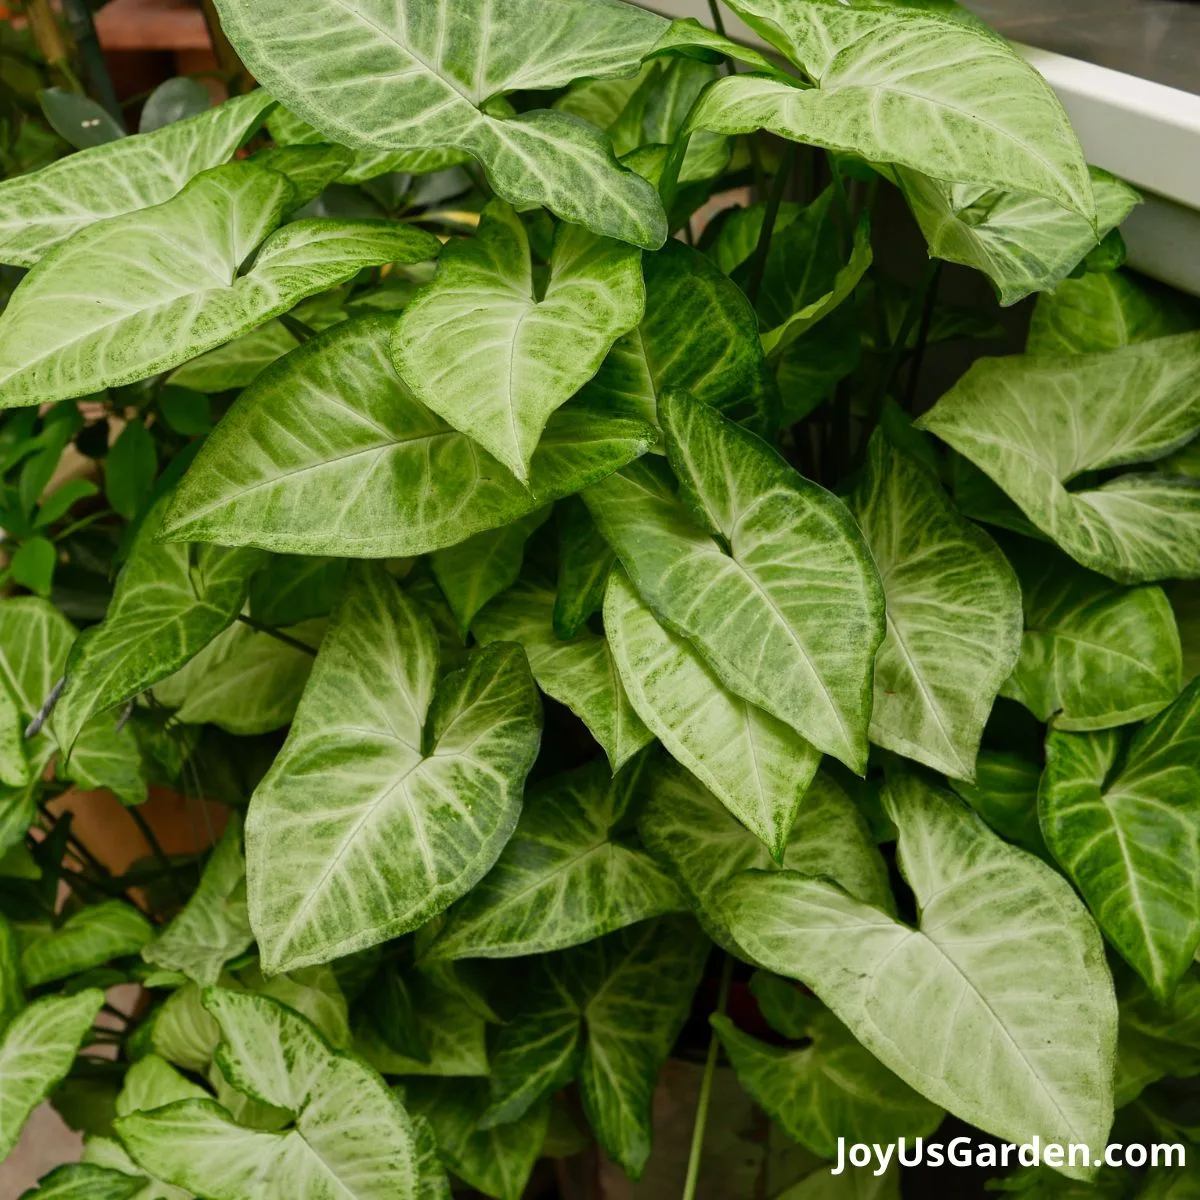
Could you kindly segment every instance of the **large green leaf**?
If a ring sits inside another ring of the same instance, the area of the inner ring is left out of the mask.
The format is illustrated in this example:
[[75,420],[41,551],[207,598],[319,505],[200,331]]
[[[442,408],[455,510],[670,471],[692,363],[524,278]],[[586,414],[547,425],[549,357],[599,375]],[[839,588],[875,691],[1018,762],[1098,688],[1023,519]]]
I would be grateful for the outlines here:
[[620,558],[637,589],[664,625],[690,641],[724,685],[793,728],[813,745],[860,771],[864,766],[871,695],[871,664],[884,632],[883,591],[869,551],[843,502],[798,474],[764,442],[683,393],[669,393],[658,406],[670,457],[688,507],[652,472],[639,464],[588,489],[584,496],[600,528]]
[[1011,566],[988,535],[957,512],[932,471],[894,448],[878,430],[869,443],[867,463],[851,504],[885,585],[887,634],[876,656],[870,736],[875,743],[960,779],[973,779],[976,753],[996,695],[1016,665],[1021,645],[1021,591]]
[[739,288],[701,253],[674,239],[655,254],[646,257],[643,266],[646,294],[645,315],[639,327],[617,341],[595,377],[582,392],[581,402],[602,411],[657,424],[659,396],[674,389],[686,389],[700,400],[766,435],[778,428],[779,393],[763,353],[755,312]]
[[[646,845],[670,867],[708,933],[727,949],[745,956],[717,906],[720,893],[728,881],[746,870],[765,870],[775,865],[763,843],[738,822],[698,780],[675,763],[661,763],[654,768],[649,799],[638,826]],[[885,867],[866,821],[842,788],[827,773],[819,772],[811,784],[789,833],[780,865],[787,869],[831,878],[850,895],[867,904],[891,911],[893,906]]]
[[1019,662],[1001,693],[1022,703],[1039,719],[1069,732],[1116,727],[1154,715],[1176,697],[1182,683],[1180,638],[1172,608],[1160,587],[1125,588],[1042,547],[1014,556],[1022,588],[1025,622]]
[[530,461],[550,415],[577,392],[595,373],[616,339],[637,326],[645,310],[640,251],[573,225],[558,225],[546,280],[536,287],[528,236],[519,217],[509,205],[494,200],[484,212],[475,237],[452,242],[441,255],[437,276],[406,307],[395,329],[391,353],[400,376],[419,400],[458,430],[469,435],[524,482],[528,478]]
[[749,830],[765,844],[777,860],[782,858],[799,807],[818,767],[821,755],[789,726],[725,688],[690,643],[662,626],[619,567],[611,573],[604,609],[605,632],[626,693],[641,718],[680,763],[701,780]]
[[1067,485],[1089,472],[1159,459],[1189,441],[1200,422],[1200,334],[1181,334],[1102,353],[1073,356],[982,359],[916,424],[933,432],[980,468],[1013,499],[1032,523],[1081,564],[1124,583],[1200,576],[1200,487],[1195,480],[1176,475],[1124,474],[1098,485],[1071,491]]
[[285,745],[252,800],[246,830],[250,910],[265,969],[272,973],[345,955],[416,928],[474,886],[493,865],[518,822],[523,781],[536,756],[541,726],[540,704],[522,650],[508,643],[477,650],[464,668],[438,682],[439,647],[428,615],[405,595],[381,566],[358,566],[351,571]]
[[295,1123],[284,1133],[242,1129],[217,1102],[195,1099],[178,1101],[148,1113],[132,1113],[115,1121],[117,1133],[136,1162],[170,1183],[216,1200],[266,1200],[273,1196],[354,1197],[364,1200],[385,1200],[418,1195],[419,1170],[412,1121],[381,1079],[362,1063],[333,1049],[309,1022],[270,998],[209,988],[204,1002],[222,1030],[216,1057],[226,1078],[250,1097],[287,1111]]
[[67,1074],[104,1001],[103,991],[90,987],[71,996],[47,997],[33,1002],[10,1023],[0,1039],[0,1161],[7,1157],[16,1145],[27,1118]]
[[93,1168],[135,1177],[139,1189],[134,1194],[134,1200],[194,1200],[193,1193],[172,1186],[143,1171],[130,1157],[123,1147],[114,1137],[92,1136],[85,1143],[82,1163]]
[[515,640],[525,649],[534,678],[545,693],[571,709],[583,721],[604,750],[614,773],[654,737],[636,713],[623,687],[609,642],[585,627],[567,640],[557,638],[552,624],[557,599],[552,588],[530,574],[490,604],[477,616],[472,629],[481,644]]
[[987,31],[937,15],[903,7],[850,8],[831,3],[794,4],[786,0],[731,0],[731,6],[751,27],[805,71],[815,88],[749,75],[722,78],[705,95],[690,125],[726,133],[744,133],[760,127],[788,138],[858,155],[870,161],[900,164],[939,179],[1010,189],[1045,197],[1094,222],[1096,211],[1086,164],[1066,114],[1045,80],[1006,43]]
[[66,683],[53,712],[52,730],[60,746],[71,748],[90,718],[130,699],[183,666],[233,621],[245,602],[249,577],[263,562],[259,551],[159,543],[157,538],[170,497],[163,496],[146,515],[119,577],[104,622],[85,631],[75,642],[66,666]]
[[428,953],[432,959],[485,957],[508,958],[567,948],[646,919],[686,908],[680,891],[654,860],[623,834],[643,771],[641,760],[613,779],[605,761],[599,760],[546,782],[528,795],[518,827],[490,874],[453,908]]
[[121,1090],[116,1099],[116,1115],[123,1116],[133,1112],[150,1110],[178,1100],[192,1098],[201,1099],[208,1098],[208,1093],[186,1078],[162,1057],[150,1052],[132,1064],[126,1072]]
[[226,162],[260,123],[266,110],[274,103],[267,91],[257,90],[197,116],[144,135],[124,138],[71,155],[37,172],[0,182],[0,261],[30,268],[50,249],[91,223],[162,203],[177,194],[194,175]]
[[654,436],[641,422],[563,411],[552,418],[532,460],[529,488],[522,486],[505,468],[419,403],[397,377],[387,351],[394,318],[379,316],[351,321],[314,339],[268,370],[244,393],[208,440],[178,490],[165,527],[171,537],[257,545],[287,553],[380,556],[418,555],[454,544],[482,530],[500,527],[599,479],[645,452]]
[[38,1187],[24,1192],[19,1200],[131,1200],[142,1192],[145,1178],[91,1163],[68,1163],[56,1168],[40,1180]]
[[980,270],[990,279],[1003,305],[1011,305],[1035,291],[1047,291],[1059,285],[1096,245],[1098,240],[1124,220],[1140,198],[1135,191],[1106,173],[1092,167],[1090,174],[1097,214],[1097,227],[1076,213],[1040,196],[975,184],[945,182],[899,167],[893,173],[919,224],[932,256]]
[[[166,203],[90,226],[46,256],[21,282],[0,319],[0,406],[9,407],[79,396],[109,387],[133,382],[172,367],[252,329],[313,294],[354,276],[363,268],[396,261],[415,262],[435,257],[440,244],[430,235],[403,224],[311,218],[286,225],[272,235],[293,197],[292,185],[280,174],[244,161],[204,172]],[[258,248],[252,266],[245,270],[246,258]]]
[[534,960],[521,1011],[497,1036],[493,1059],[492,1106],[482,1123],[498,1124],[517,1119],[547,1093],[578,1077],[584,1110],[603,1150],[636,1180],[650,1153],[652,1100],[657,1077],[684,1022],[710,945],[688,917],[666,917],[627,928],[590,944]]
[[556,0],[551,9],[538,0],[520,0],[497,8],[487,0],[407,0],[384,6],[364,0],[330,4],[307,0],[298,6],[283,0],[218,0],[223,26],[247,66],[288,109],[335,141],[355,149],[460,149],[480,161],[496,194],[520,208],[543,205],[564,219],[637,245],[656,249],[667,237],[666,221],[655,190],[639,177],[619,167],[607,138],[586,123],[563,112],[541,109],[506,117],[495,101],[511,90],[553,90],[581,77],[632,74],[669,28],[665,19],[614,0]]
[[72,915],[59,928],[28,943],[22,951],[21,968],[26,985],[30,987],[65,978],[115,959],[137,954],[153,935],[153,928],[143,914],[129,903],[115,899],[84,907]]
[[790,1137],[823,1158],[838,1158],[838,1138],[851,1142],[885,1142],[928,1135],[939,1125],[945,1113],[903,1083],[856,1040],[841,1022],[829,1012],[819,1012],[810,1019],[805,1034],[810,1044],[798,1049],[787,1049],[767,1044],[739,1030],[727,1016],[715,1014],[710,1020],[744,1088]]
[[404,1102],[431,1124],[440,1157],[446,1168],[472,1188],[498,1200],[521,1200],[545,1139],[550,1110],[548,1098],[515,1121],[481,1130],[477,1124],[490,1103],[487,1081],[462,1079],[408,1080],[403,1089]]
[[[1116,1004],[1098,930],[1067,882],[1039,860],[1002,842],[958,799],[909,775],[892,779],[883,793],[887,811],[899,830],[899,863],[917,899],[920,927],[913,928],[822,879],[792,872],[742,874],[726,886],[721,898],[722,912],[738,940],[772,971],[803,980],[880,1060],[916,1090],[964,1120],[1005,1140],[1085,1143],[1098,1155],[1112,1121],[1112,1076],[1116,1037]],[[1095,1172],[1087,1166],[1062,1168],[1073,1177],[1090,1178]]]
[[1051,732],[1046,742],[1047,766],[1039,793],[1040,822],[1048,847],[1074,881],[1110,940],[1160,998],[1168,995],[1190,964],[1200,941],[1200,683],[1194,681],[1172,705],[1129,738],[1115,730],[1084,734]]
[[230,814],[226,829],[204,868],[199,885],[184,908],[141,952],[145,960],[165,970],[178,971],[203,987],[217,983],[225,963],[243,953],[253,941],[247,907],[241,817],[235,812]]

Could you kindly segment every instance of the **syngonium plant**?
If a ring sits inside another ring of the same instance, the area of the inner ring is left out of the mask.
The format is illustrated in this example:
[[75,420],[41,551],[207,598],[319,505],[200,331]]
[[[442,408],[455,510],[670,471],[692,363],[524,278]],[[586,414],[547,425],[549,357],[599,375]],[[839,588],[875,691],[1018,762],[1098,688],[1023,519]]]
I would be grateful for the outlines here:
[[[539,1159],[597,1147],[635,1179],[648,1168],[655,1084],[671,1052],[704,1064],[685,1197],[720,1173],[726,1114],[709,1100],[721,1054],[791,1152],[764,1156],[748,1197],[899,1196],[899,1176],[832,1175],[836,1144],[930,1137],[948,1117],[1002,1142],[1192,1141],[1200,1039],[1200,701],[1194,580],[1200,575],[1200,324],[1191,305],[1118,269],[1132,190],[1087,164],[1054,93],[1008,45],[954,5],[729,0],[772,53],[609,0],[216,0],[226,35],[262,88],[161,128],[89,149],[0,185],[0,261],[27,270],[0,316],[3,524],[15,553],[0,611],[0,1156],[47,1095],[87,1137],[82,1163],[59,1167],[31,1194],[48,1198],[432,1200],[460,1187],[518,1200]],[[930,408],[916,384],[928,343],[992,333],[996,314],[938,300],[940,260],[982,271],[1005,306],[1038,292],[1024,353],[980,359]],[[78,840],[56,797],[71,785],[112,790],[151,837],[154,855],[114,875]],[[1004,1175],[1000,1187],[1044,1196],[1183,1196],[1188,1170],[1099,1170],[1093,1159]],[[911,295],[872,265],[871,213],[890,196],[907,202],[932,259]],[[211,853],[169,856],[138,809],[152,783],[213,802]],[[70,442],[103,467],[105,491],[54,472]],[[140,983],[137,1005],[100,1016],[108,986]]]

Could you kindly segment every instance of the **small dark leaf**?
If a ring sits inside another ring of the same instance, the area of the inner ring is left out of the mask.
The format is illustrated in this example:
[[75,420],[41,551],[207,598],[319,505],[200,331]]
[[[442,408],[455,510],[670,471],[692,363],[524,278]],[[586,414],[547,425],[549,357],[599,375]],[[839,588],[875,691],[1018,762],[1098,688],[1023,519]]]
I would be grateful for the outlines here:
[[56,132],[75,148],[82,150],[108,143],[124,136],[124,130],[111,114],[91,99],[57,88],[49,88],[38,92],[38,100],[47,119]]
[[185,436],[208,434],[214,424],[208,395],[178,386],[166,386],[158,399],[159,408],[165,421],[175,432]]
[[185,77],[178,77],[166,81],[151,94],[143,109],[138,132],[145,134],[206,111],[211,107],[212,99],[206,86],[197,80]]
[[112,447],[107,458],[105,479],[106,495],[113,509],[128,520],[132,520],[151,492],[157,467],[157,460],[153,439],[144,425],[135,420],[130,422],[121,433]]
[[12,579],[36,594],[43,596],[49,596],[56,562],[56,552],[53,543],[42,537],[34,537],[22,545],[13,556],[10,569]]

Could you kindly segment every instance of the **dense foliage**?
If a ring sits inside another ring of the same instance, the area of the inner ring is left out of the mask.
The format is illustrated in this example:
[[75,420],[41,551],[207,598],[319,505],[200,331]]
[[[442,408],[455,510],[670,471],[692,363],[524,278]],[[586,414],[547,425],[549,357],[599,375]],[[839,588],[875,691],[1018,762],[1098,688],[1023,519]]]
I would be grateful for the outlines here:
[[[216,0],[227,37],[262,87],[212,108],[187,80],[152,101],[141,131],[39,165],[5,145],[0,254],[11,287],[0,324],[0,518],[9,554],[0,635],[0,1158],[46,1096],[87,1139],[83,1163],[61,1166],[31,1195],[80,1200],[435,1200],[462,1184],[499,1200],[520,1200],[533,1174],[592,1145],[635,1179],[651,1162],[654,1088],[673,1051],[701,1077],[686,1199],[721,1175],[727,1109],[710,1101],[720,1061],[767,1116],[746,1198],[898,1197],[900,1172],[830,1174],[839,1138],[871,1144],[973,1127],[985,1142],[1192,1142],[1200,1056],[1200,688],[1198,664],[1200,321],[1192,304],[1123,272],[1119,225],[1139,197],[1086,162],[1055,95],[1011,48],[953,4],[729,0],[777,57],[611,0]],[[996,314],[939,299],[942,260],[983,272],[1004,306],[1038,293],[1024,354],[979,359],[930,407],[918,384],[927,345],[996,333]],[[1196,1168],[1101,1169],[1087,1163],[1002,1172],[1001,1188],[1044,1196],[1191,1196]],[[118,874],[76,836],[63,794],[74,786],[115,792],[153,852]],[[929,245],[929,268],[907,289],[874,265],[873,213],[903,202]],[[141,808],[153,786],[191,799],[209,833],[190,855],[164,852]],[[132,1009],[105,1005],[105,988],[140,984]]]

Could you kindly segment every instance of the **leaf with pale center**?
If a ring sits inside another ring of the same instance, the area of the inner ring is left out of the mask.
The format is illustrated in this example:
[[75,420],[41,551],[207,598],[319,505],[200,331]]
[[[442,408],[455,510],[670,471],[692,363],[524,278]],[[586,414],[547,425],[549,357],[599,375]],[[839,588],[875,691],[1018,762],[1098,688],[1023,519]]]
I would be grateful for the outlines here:
[[173,1186],[151,1176],[135,1163],[115,1137],[91,1136],[85,1142],[82,1163],[92,1168],[134,1177],[138,1183],[133,1200],[194,1200],[193,1193]]
[[124,138],[71,155],[41,170],[0,182],[0,261],[23,267],[33,267],[47,251],[91,223],[159,204],[175,196],[196,174],[228,161],[259,124],[274,101],[265,90],[256,90],[197,116],[146,134]]
[[957,513],[933,472],[893,447],[879,430],[870,439],[866,466],[850,504],[884,582],[887,634],[875,660],[870,737],[875,743],[960,779],[973,779],[976,753],[996,695],[1016,665],[1021,645],[1021,590],[1008,561],[986,533]]
[[892,779],[884,791],[885,806],[899,831],[899,864],[918,901],[919,927],[911,927],[821,878],[791,872],[742,874],[727,885],[719,899],[723,916],[740,942],[771,970],[804,981],[867,1048],[914,1089],[960,1118],[1005,1140],[1084,1143],[1092,1147],[1086,1165],[1062,1168],[1072,1178],[1091,1178],[1091,1158],[1104,1146],[1112,1119],[1112,1076],[1116,1039],[1116,1005],[1100,933],[1066,880],[1035,858],[1002,842],[958,799],[909,775]]
[[748,74],[720,79],[704,96],[689,125],[730,134],[765,128],[777,135],[857,155],[872,162],[897,163],[936,178],[1026,192],[1049,199],[1094,223],[1096,208],[1085,160],[1065,111],[1044,79],[1002,39],[958,21],[906,8],[848,8],[829,3],[792,4],[787,0],[731,0],[732,9],[808,75],[814,88]]
[[104,1001],[104,993],[97,988],[88,988],[73,995],[47,997],[34,1001],[13,1019],[0,1038],[0,1161],[7,1158],[17,1144],[26,1121],[34,1110],[67,1074]]
[[[658,406],[672,466],[681,481],[687,509],[659,476],[640,464],[588,489],[583,497],[637,589],[663,624],[689,641],[728,688],[785,723],[818,748],[860,770],[865,766],[872,660],[884,633],[883,591],[866,543],[842,501],[798,474],[764,442],[683,393],[669,393]],[[722,545],[705,528],[722,536]]]
[[183,1099],[210,1099],[206,1091],[186,1078],[162,1057],[154,1053],[149,1053],[135,1061],[125,1073],[123,1084],[115,1103],[116,1116],[124,1116],[132,1112],[147,1111]]
[[1108,938],[1160,998],[1167,996],[1191,963],[1200,939],[1200,682],[1193,682],[1172,705],[1132,735],[1115,730],[1084,734],[1051,732],[1046,743],[1047,765],[1038,795],[1041,829],[1051,851],[1076,884]]
[[705,784],[777,859],[782,859],[797,812],[817,770],[821,754],[786,724],[725,688],[690,643],[662,626],[629,581],[623,569],[617,568],[610,577],[604,608],[605,632],[625,690],[639,716],[680,763]]
[[518,822],[523,781],[536,756],[541,730],[540,703],[522,650],[508,643],[475,651],[466,667],[438,681],[438,645],[430,619],[380,566],[353,566],[286,743],[251,801],[246,831],[250,911],[265,969],[272,973],[345,955],[416,928],[474,886],[493,865]]
[[162,497],[146,515],[119,577],[104,621],[82,633],[73,646],[66,667],[67,681],[52,714],[51,728],[60,746],[71,748],[90,718],[130,699],[182,667],[233,621],[245,602],[249,578],[264,560],[258,551],[159,543],[157,537],[170,497]]
[[525,649],[532,673],[542,691],[570,708],[584,723],[605,752],[614,773],[654,738],[640,718],[624,690],[608,640],[585,627],[565,641],[557,637],[552,624],[557,597],[548,584],[530,573],[480,612],[473,625],[474,635],[483,646],[498,641],[516,641]]
[[364,268],[394,262],[417,262],[437,256],[440,244],[430,235],[402,224],[310,218],[276,229],[293,198],[292,185],[280,174],[244,161],[206,171],[166,203],[93,225],[54,250],[23,279],[0,318],[0,407],[45,403],[137,381],[180,364],[253,329],[311,295],[351,278]]
[[666,221],[655,190],[643,180],[618,165],[607,137],[588,124],[563,112],[540,109],[506,117],[496,102],[508,92],[557,89],[579,78],[632,74],[670,28],[666,19],[614,0],[514,0],[499,6],[488,0],[401,0],[384,6],[373,0],[301,0],[219,0],[217,7],[230,40],[254,75],[291,111],[332,140],[357,150],[461,150],[480,161],[495,193],[517,207],[544,206],[564,219],[640,246],[656,249],[667,237]]
[[359,1200],[385,1200],[418,1195],[419,1169],[412,1121],[379,1076],[360,1062],[334,1049],[308,1021],[272,999],[220,989],[207,989],[203,1001],[222,1031],[216,1058],[226,1079],[252,1098],[288,1112],[294,1123],[283,1133],[242,1129],[216,1101],[185,1099],[147,1113],[135,1113],[116,1119],[116,1132],[135,1160],[168,1182],[216,1200],[266,1200],[275,1196],[355,1197]]
[[481,531],[500,527],[601,478],[647,451],[654,434],[644,423],[565,410],[552,417],[531,462],[529,488],[522,486],[503,466],[417,401],[396,375],[387,349],[394,318],[374,316],[351,321],[318,337],[261,374],[207,440],[179,488],[165,524],[169,537],[261,546],[278,552],[372,557],[415,556],[455,544]]
[[114,959],[137,954],[153,936],[153,928],[143,914],[127,902],[113,899],[84,907],[72,915],[57,929],[25,945],[21,958],[21,969],[26,985],[31,987],[66,978]]
[[408,305],[395,328],[391,349],[398,373],[419,400],[457,429],[471,437],[523,480],[527,480],[531,458],[551,414],[575,394],[595,373],[616,339],[636,326],[644,313],[644,293],[639,250],[572,225],[558,225],[543,291],[536,288],[528,236],[516,211],[496,200],[486,208],[474,238],[452,242],[441,254],[437,276]]
[[37,1187],[22,1193],[20,1200],[132,1200],[135,1196],[141,1200],[150,1200],[141,1196],[145,1182],[144,1177],[90,1163],[68,1163],[56,1168],[40,1179]]
[[427,954],[434,959],[485,957],[508,958],[567,948],[647,919],[686,908],[682,894],[654,860],[620,832],[644,770],[640,760],[613,779],[605,761],[599,760],[542,784],[527,796],[521,821],[490,874],[448,913],[447,920]]
[[1067,485],[1087,473],[1159,459],[1190,441],[1200,423],[1200,333],[1160,338],[1103,353],[1069,356],[981,359],[917,422],[981,468],[1016,503],[1031,522],[1083,566],[1128,583],[1200,576],[1200,481],[1177,475],[1130,473],[1072,491]]

